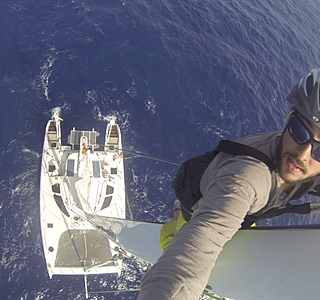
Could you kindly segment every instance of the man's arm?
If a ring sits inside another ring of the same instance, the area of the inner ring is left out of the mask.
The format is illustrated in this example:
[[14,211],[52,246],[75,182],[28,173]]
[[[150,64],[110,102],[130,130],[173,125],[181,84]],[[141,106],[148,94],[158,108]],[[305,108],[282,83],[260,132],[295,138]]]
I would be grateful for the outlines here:
[[213,171],[208,181],[208,185],[203,197],[199,203],[199,207],[195,212],[191,220],[180,229],[156,264],[145,275],[141,283],[139,300],[176,299],[174,300],[198,299],[206,285],[212,268],[225,243],[233,236],[240,227],[243,220],[252,205],[262,206],[257,199],[257,184],[264,186],[258,188],[258,194],[264,194],[262,201],[265,205],[270,188],[270,173],[267,168],[255,160],[250,158],[245,161],[238,157],[232,159],[217,171]]

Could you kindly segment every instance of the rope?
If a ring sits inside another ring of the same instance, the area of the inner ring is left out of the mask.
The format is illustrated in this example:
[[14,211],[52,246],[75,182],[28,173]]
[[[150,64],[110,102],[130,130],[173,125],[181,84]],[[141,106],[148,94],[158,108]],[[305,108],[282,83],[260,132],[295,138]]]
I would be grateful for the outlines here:
[[119,151],[123,151],[122,152],[131,154],[136,155],[138,156],[147,158],[161,162],[168,163],[174,165],[180,166],[181,164],[181,162],[167,159],[163,158],[161,158],[149,155],[146,154],[141,152],[133,151],[123,149],[119,149]]

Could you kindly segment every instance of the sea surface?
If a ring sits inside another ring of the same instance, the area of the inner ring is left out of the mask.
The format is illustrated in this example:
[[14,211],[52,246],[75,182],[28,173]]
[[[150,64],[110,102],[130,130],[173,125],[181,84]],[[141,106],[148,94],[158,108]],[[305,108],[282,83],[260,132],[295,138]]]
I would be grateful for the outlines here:
[[[47,274],[41,242],[39,215],[39,172],[44,129],[54,107],[61,107],[63,140],[73,127],[104,132],[107,121],[114,117],[121,126],[124,148],[163,159],[182,161],[212,149],[221,138],[234,140],[245,135],[283,129],[283,121],[290,109],[286,97],[299,78],[312,68],[320,66],[319,14],[320,6],[318,0],[236,0],[107,0],[1,0],[0,5],[0,130],[1,134],[0,169],[0,299],[85,299],[83,278],[75,276],[67,277],[57,276],[50,280]],[[127,155],[125,163],[127,193],[131,204],[134,220],[167,221],[171,218],[174,193],[170,187],[178,166],[156,160]],[[137,299],[137,292],[126,289],[137,289],[147,266],[138,262],[127,262],[123,275],[118,279],[112,276],[94,276],[89,279],[89,290],[108,290],[121,292],[93,295],[91,299]],[[319,224],[319,215],[304,216],[290,215],[266,221],[264,225]],[[310,196],[308,201],[318,201]]]

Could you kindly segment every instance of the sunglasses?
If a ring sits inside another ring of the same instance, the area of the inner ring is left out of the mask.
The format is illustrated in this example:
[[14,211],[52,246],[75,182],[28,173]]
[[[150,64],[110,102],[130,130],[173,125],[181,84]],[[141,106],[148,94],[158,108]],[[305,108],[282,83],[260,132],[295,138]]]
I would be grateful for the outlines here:
[[293,115],[289,121],[288,126],[288,130],[290,134],[290,135],[296,143],[300,144],[300,145],[308,143],[312,143],[312,156],[316,161],[320,163],[320,142],[316,141],[313,137],[313,136],[300,119],[295,115]]

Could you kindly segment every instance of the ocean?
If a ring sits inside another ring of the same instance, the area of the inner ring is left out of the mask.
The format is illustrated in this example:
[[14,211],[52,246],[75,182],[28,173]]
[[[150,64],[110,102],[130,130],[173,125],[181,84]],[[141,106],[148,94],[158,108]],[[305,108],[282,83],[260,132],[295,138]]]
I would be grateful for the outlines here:
[[[124,149],[141,152],[163,160],[182,161],[212,149],[220,139],[236,139],[245,135],[282,129],[284,120],[290,109],[286,97],[298,80],[312,68],[320,66],[320,42],[318,25],[320,10],[318,1],[227,0],[111,0],[107,1],[93,0],[2,0],[0,4],[0,107],[1,111],[0,126],[1,138],[0,167],[0,299],[84,299],[83,277],[67,277],[57,276],[50,280],[47,274],[41,242],[39,215],[39,174],[44,128],[53,108],[60,107],[62,111],[62,138],[66,139],[71,127],[104,132],[107,120],[115,116],[121,127]],[[125,168],[127,194],[131,204],[134,219],[165,222],[171,219],[174,194],[170,186],[177,171],[177,166],[158,160],[126,155]],[[142,263],[132,261],[127,263],[124,273],[119,279],[111,276],[94,276],[89,281],[90,290],[119,290],[119,293],[95,294],[91,299],[137,299],[137,291],[124,291],[128,289],[137,289],[142,276],[147,267]],[[288,215],[263,222],[267,225],[319,224],[319,215],[301,216]],[[318,201],[310,196],[300,201]]]

